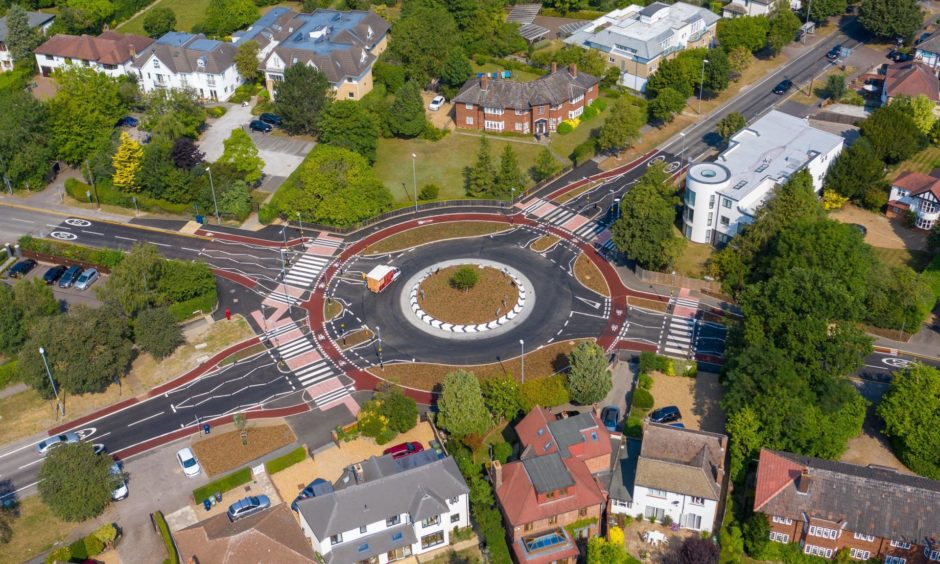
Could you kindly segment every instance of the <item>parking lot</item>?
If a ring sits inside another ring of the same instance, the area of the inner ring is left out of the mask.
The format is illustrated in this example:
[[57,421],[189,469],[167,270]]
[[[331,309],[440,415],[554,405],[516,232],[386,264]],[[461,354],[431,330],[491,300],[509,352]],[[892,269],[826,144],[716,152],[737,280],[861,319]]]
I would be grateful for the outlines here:
[[[74,287],[66,288],[60,288],[57,283],[52,285],[53,294],[60,303],[60,306],[64,312],[72,305],[84,305],[90,307],[98,307],[102,304],[97,298],[94,289],[104,283],[107,278],[107,274],[99,273],[99,279],[89,288],[85,290],[79,290]],[[12,286],[17,280],[22,279],[30,280],[36,278],[42,278],[48,269],[55,265],[41,262],[24,277],[11,279],[8,275],[3,275],[3,282]]]

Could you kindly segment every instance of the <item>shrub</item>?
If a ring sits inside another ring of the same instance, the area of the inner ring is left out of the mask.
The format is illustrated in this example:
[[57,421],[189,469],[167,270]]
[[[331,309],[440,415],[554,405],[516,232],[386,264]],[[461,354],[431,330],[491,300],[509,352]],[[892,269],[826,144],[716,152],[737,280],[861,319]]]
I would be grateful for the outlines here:
[[17,374],[17,359],[13,359],[6,363],[1,365],[0,366],[0,389],[4,388],[9,385],[20,380]]
[[940,255],[936,255],[928,265],[922,275],[931,289],[935,297],[940,301]]
[[269,474],[273,474],[281,471],[306,459],[307,455],[305,447],[299,447],[279,457],[270,460],[265,463],[265,471]]
[[430,183],[423,186],[418,194],[418,200],[433,200],[437,198],[440,192],[440,188],[437,184]]
[[656,354],[648,351],[640,352],[638,368],[640,375],[647,374],[655,370],[657,365]]
[[200,296],[181,302],[171,304],[168,309],[174,320],[178,323],[189,319],[196,315],[194,312],[200,311],[204,314],[208,314],[214,310],[218,301],[217,295],[214,291],[213,293]]
[[629,437],[636,438],[640,438],[642,435],[643,422],[641,418],[632,414],[624,424],[624,434]]
[[654,399],[652,395],[648,390],[640,388],[636,388],[633,393],[632,406],[638,408],[647,410],[652,408],[654,404]]
[[691,378],[696,378],[697,376],[698,367],[697,363],[693,362],[688,365],[684,371],[683,376]]
[[651,390],[653,383],[653,378],[646,373],[641,373],[638,378],[638,385],[640,389],[647,390]]
[[479,274],[477,268],[470,266],[464,266],[457,269],[451,276],[449,280],[449,283],[453,288],[464,291],[468,291],[474,287],[479,281]]
[[28,235],[24,235],[18,242],[22,250],[48,255],[64,259],[96,265],[110,269],[120,263],[124,258],[124,253],[120,251],[107,249],[98,249],[56,241],[41,239],[35,239]]
[[673,520],[672,519],[669,515],[665,515],[662,521],[662,525],[668,527],[672,524]]
[[505,441],[501,441],[493,444],[493,451],[495,459],[500,461],[503,465],[507,462],[509,458],[512,454],[512,445]]
[[69,549],[72,559],[79,561],[84,561],[99,554],[104,551],[104,543],[94,535],[90,535],[74,542],[70,545]]
[[575,147],[570,156],[571,159],[575,166],[582,164],[593,157],[597,150],[597,143],[595,138],[592,137]]
[[599,113],[607,109],[608,105],[606,100],[598,98],[589,106],[594,109]]
[[571,133],[575,129],[569,121],[564,121],[558,125],[555,132],[561,135],[566,135]]
[[217,492],[224,493],[251,481],[251,470],[248,466],[193,490],[192,495],[196,503],[200,503]]
[[63,546],[54,550],[48,554],[45,560],[46,564],[51,564],[61,562],[71,562],[72,558],[72,554],[69,546]]
[[545,407],[552,407],[570,402],[570,397],[567,389],[565,375],[557,374],[549,377],[529,379],[519,387],[522,394],[523,410],[528,413],[536,404]]
[[278,216],[278,212],[277,208],[268,204],[263,204],[260,208],[258,214],[258,219],[261,224],[267,225],[273,222]]
[[169,558],[163,563],[178,564],[180,563],[179,555],[162,512],[158,511],[152,515],[163,540]]
[[420,133],[420,138],[433,142],[441,140],[449,133],[448,129],[434,127],[429,121],[425,126],[424,130]]
[[214,106],[207,109],[208,116],[215,118],[219,118],[223,116],[227,112],[227,108],[223,106]]
[[593,105],[585,107],[581,116],[580,117],[581,121],[587,121],[597,116],[599,112]]

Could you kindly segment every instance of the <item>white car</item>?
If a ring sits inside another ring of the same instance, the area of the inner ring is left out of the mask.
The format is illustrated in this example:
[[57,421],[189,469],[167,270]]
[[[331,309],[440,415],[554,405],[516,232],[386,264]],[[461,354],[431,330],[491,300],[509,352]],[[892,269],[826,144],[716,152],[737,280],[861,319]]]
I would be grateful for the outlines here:
[[188,477],[195,477],[201,473],[201,468],[198,461],[190,448],[186,447],[177,452],[177,456],[178,462],[184,473]]
[[438,111],[446,101],[444,97],[439,95],[434,98],[431,102],[429,106],[429,111]]
[[112,499],[115,501],[123,500],[128,496],[129,492],[126,480],[123,471],[120,466],[116,461],[111,468],[111,474],[120,480],[119,484],[112,493]]

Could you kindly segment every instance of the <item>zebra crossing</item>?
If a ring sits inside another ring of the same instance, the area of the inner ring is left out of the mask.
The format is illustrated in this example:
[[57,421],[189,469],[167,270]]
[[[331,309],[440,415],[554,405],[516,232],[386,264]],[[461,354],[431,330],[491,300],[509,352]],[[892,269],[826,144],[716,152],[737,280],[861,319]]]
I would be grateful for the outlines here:
[[296,260],[288,270],[283,280],[288,284],[303,289],[311,289],[322,271],[329,262],[329,257],[325,257],[306,253]]
[[327,360],[321,360],[303,367],[294,371],[294,377],[300,386],[305,388],[317,384],[339,374]]
[[567,208],[559,206],[542,217],[542,221],[559,227],[576,215],[576,212]]
[[351,389],[347,386],[343,386],[328,392],[318,397],[314,398],[315,405],[322,410],[333,404],[343,400],[345,398],[351,396]]
[[279,285],[278,289],[273,290],[265,297],[265,301],[270,300],[286,304],[292,306],[298,305],[302,301],[300,297],[290,295],[281,290]]
[[264,332],[263,336],[267,339],[270,339],[298,328],[297,322],[288,322],[276,327],[270,329]]
[[564,206],[560,206],[537,198],[534,202],[523,209],[523,213],[538,217],[540,221],[570,232],[576,237],[589,242],[596,242],[600,245],[602,250],[610,250],[613,244],[608,241],[594,241],[603,237],[607,228],[604,224],[581,215],[577,212]]
[[677,297],[672,300],[672,315],[667,318],[668,325],[665,329],[665,334],[661,346],[661,352],[691,358],[695,352],[694,335],[696,327],[696,316],[699,300],[688,297],[689,291],[683,288]]
[[282,360],[287,360],[311,351],[317,350],[315,346],[307,336],[304,335],[298,338],[277,346],[275,349]]

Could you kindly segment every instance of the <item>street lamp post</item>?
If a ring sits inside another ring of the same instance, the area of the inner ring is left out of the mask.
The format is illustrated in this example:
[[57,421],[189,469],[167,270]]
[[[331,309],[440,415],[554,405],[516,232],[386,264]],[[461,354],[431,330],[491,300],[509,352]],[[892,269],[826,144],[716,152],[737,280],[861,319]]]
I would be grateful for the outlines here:
[[55,383],[53,379],[49,365],[46,357],[44,348],[39,346],[39,352],[43,360],[46,371],[56,399],[56,418],[58,418],[61,406],[61,411],[63,417],[65,415],[64,410],[64,406],[61,405],[60,400]]
[[132,200],[134,204],[135,208],[135,216],[139,215],[139,209],[136,196],[132,196]]
[[305,239],[304,237],[302,219],[302,215],[300,211],[297,211],[297,214],[299,225],[301,240],[301,247],[305,249],[304,243]]
[[217,223],[221,225],[220,215],[215,193],[214,188],[214,184],[211,172],[211,168],[207,167],[208,176],[215,209],[215,214],[217,219]]
[[701,114],[701,107],[703,95],[705,65],[711,62],[707,59],[703,59],[702,64],[700,90],[698,109],[698,113]]
[[525,355],[524,348],[524,340],[520,339],[519,341],[521,348],[521,374],[522,382],[524,385],[525,379],[525,364],[524,353]]
[[384,370],[384,364],[382,356],[382,344],[380,328],[379,326],[376,326],[377,344],[378,345],[377,350],[381,369]]
[[416,181],[416,153],[412,153],[413,175],[413,188],[415,207],[415,215],[417,218],[418,210],[418,201]]
[[287,249],[286,230],[286,226],[281,229],[284,245],[281,250],[282,268],[282,283],[285,298],[288,304],[289,312],[292,316],[292,299],[288,292],[286,285],[287,264],[286,257]]
[[614,200],[615,209],[615,213],[614,220],[615,221],[619,220],[620,212],[620,204],[621,200],[619,197]]

